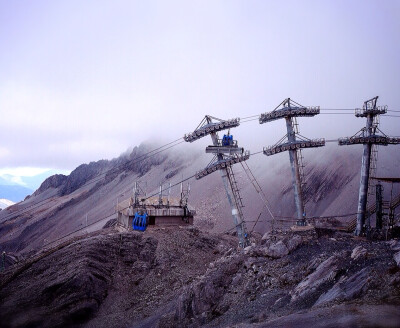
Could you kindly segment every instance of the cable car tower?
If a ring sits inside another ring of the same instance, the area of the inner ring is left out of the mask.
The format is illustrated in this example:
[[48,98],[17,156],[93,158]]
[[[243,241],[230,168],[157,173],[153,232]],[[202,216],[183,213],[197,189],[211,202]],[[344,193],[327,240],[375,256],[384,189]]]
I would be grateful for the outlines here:
[[206,168],[196,173],[196,179],[200,179],[207,175],[219,170],[221,174],[227,197],[232,210],[232,215],[239,240],[239,246],[243,248],[249,245],[249,241],[243,214],[242,209],[244,207],[242,201],[232,167],[232,165],[247,160],[250,156],[250,152],[238,147],[237,142],[229,133],[219,140],[217,132],[239,126],[240,122],[239,118],[228,120],[223,120],[207,115],[206,115],[197,128],[191,133],[185,134],[184,139],[187,142],[192,142],[205,136],[210,134],[213,145],[206,147],[206,153],[214,154],[213,158]]
[[341,146],[342,145],[363,144],[363,154],[362,159],[360,183],[357,216],[357,222],[355,231],[355,235],[360,236],[364,234],[369,185],[369,180],[374,174],[376,169],[377,153],[377,146],[380,145],[386,146],[389,144],[400,144],[400,137],[389,137],[386,135],[378,128],[379,124],[379,115],[387,113],[387,106],[377,106],[378,96],[364,102],[362,109],[355,109],[355,117],[367,117],[366,127],[363,128],[351,137],[339,138],[338,143]]
[[288,150],[290,161],[292,174],[292,178],[297,216],[297,225],[302,226],[306,225],[305,216],[306,218],[304,203],[302,193],[302,186],[305,182],[304,173],[303,157],[300,149],[309,148],[320,147],[325,145],[325,138],[311,140],[300,135],[298,129],[298,125],[296,117],[311,117],[320,113],[320,107],[305,107],[292,100],[288,97],[272,111],[260,115],[259,122],[261,124],[284,118],[286,122],[287,134],[274,145],[268,147],[264,147],[263,152],[266,156],[273,155]]

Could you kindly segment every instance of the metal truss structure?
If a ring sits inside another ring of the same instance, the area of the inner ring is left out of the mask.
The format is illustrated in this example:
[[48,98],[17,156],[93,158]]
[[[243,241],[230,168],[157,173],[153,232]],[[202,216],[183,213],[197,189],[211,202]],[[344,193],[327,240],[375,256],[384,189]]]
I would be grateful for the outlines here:
[[379,124],[379,115],[386,114],[387,112],[387,106],[377,106],[378,96],[364,102],[363,107],[355,110],[355,116],[367,118],[366,126],[358,132],[352,137],[341,138],[337,141],[339,145],[363,144],[363,151],[360,182],[356,229],[355,230],[355,235],[360,236],[364,234],[365,229],[368,195],[370,184],[370,178],[372,178],[376,170],[377,152],[376,145],[381,145],[386,146],[390,144],[400,144],[400,137],[390,137],[386,135],[378,128]]
[[286,122],[287,134],[273,146],[264,147],[263,153],[268,156],[276,154],[285,151],[289,151],[289,155],[292,173],[292,178],[294,193],[297,216],[297,225],[306,225],[306,216],[304,203],[302,193],[302,186],[305,180],[304,175],[304,166],[302,161],[303,157],[300,149],[320,147],[325,145],[325,139],[309,139],[304,137],[299,134],[296,117],[312,117],[320,113],[320,107],[305,107],[294,101],[289,98],[287,98],[272,111],[267,113],[261,114],[259,118],[259,123],[261,124],[284,118]]
[[239,126],[240,122],[239,118],[227,120],[223,120],[207,115],[193,132],[184,135],[185,142],[192,142],[210,134],[213,145],[206,147],[206,153],[211,153],[215,155],[212,161],[208,164],[206,168],[196,173],[196,179],[200,179],[207,175],[219,170],[221,174],[227,197],[232,210],[232,215],[239,240],[239,246],[243,248],[249,245],[249,239],[242,209],[244,207],[236,179],[232,167],[235,164],[249,159],[250,153],[237,145],[237,141],[233,139],[231,135],[224,135],[224,138],[219,139],[217,132]]

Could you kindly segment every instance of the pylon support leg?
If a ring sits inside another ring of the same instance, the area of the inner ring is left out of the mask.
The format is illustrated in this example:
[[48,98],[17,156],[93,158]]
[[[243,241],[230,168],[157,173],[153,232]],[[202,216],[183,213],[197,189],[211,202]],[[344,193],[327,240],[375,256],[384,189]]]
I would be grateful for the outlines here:
[[[297,150],[295,149],[289,149],[289,155],[292,174],[292,180],[294,192],[295,203],[297,215],[297,220],[298,218],[297,224],[302,226],[306,225],[304,211],[304,205],[302,196],[301,181]],[[290,117],[285,117],[288,135],[288,140],[290,144],[296,142],[295,131],[294,133],[292,118]]]
[[303,200],[302,196],[301,183],[300,173],[298,165],[297,151],[295,150],[290,150],[289,153],[292,175],[292,180],[294,192],[294,196],[298,222],[297,220],[297,225],[301,225],[301,226],[305,225],[304,208]]
[[371,148],[371,144],[364,144],[363,148],[363,152],[361,170],[360,182],[359,195],[357,215],[357,223],[355,233],[355,235],[360,236],[364,233],[364,228],[366,211],[368,194],[368,189],[370,169]]
[[230,181],[229,174],[227,168],[220,170],[228,201],[230,205],[231,209],[232,216],[237,233],[239,241],[239,246],[243,248],[247,246],[248,242],[247,241],[247,233],[242,219],[239,214],[239,210],[236,205],[234,200],[232,187]]

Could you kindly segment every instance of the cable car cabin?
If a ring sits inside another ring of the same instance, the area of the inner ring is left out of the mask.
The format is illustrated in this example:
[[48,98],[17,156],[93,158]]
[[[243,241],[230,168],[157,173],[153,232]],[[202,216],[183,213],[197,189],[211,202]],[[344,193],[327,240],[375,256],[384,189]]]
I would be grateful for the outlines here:
[[162,204],[159,203],[159,198],[154,196],[154,199],[146,200],[145,204],[141,204],[140,208],[136,208],[133,204],[129,205],[132,201],[129,199],[118,204],[117,209],[117,228],[123,231],[146,231],[146,229],[157,226],[175,226],[192,225],[194,217],[196,213],[194,209],[189,205],[181,206],[179,199],[172,199],[168,202],[167,198],[163,199]]
[[228,134],[229,135],[224,135],[222,141],[222,146],[232,146],[234,145],[233,136]]
[[206,147],[206,153],[220,154],[222,153],[228,155],[239,154],[243,154],[244,150],[244,148],[240,147],[238,147],[237,141],[233,139],[233,135],[230,135],[229,133],[224,135],[222,139],[218,139],[218,144],[216,145],[211,145]]
[[146,230],[148,223],[147,216],[148,216],[146,212],[142,214],[139,213],[141,212],[136,212],[134,217],[132,221],[132,226],[133,230],[144,231]]

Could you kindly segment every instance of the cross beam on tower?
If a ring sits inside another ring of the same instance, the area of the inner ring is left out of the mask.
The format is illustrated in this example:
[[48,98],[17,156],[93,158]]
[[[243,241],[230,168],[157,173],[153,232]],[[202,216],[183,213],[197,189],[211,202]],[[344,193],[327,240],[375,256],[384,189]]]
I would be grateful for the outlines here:
[[276,144],[272,146],[264,148],[263,153],[268,156],[285,151],[289,151],[289,155],[292,173],[292,179],[297,216],[297,225],[306,225],[305,216],[305,210],[302,192],[302,185],[305,179],[304,179],[302,159],[301,149],[320,147],[325,145],[325,139],[309,139],[302,136],[298,133],[298,125],[295,117],[312,117],[320,113],[319,107],[305,107],[294,101],[289,98],[287,98],[272,111],[270,112],[261,114],[259,118],[259,123],[261,124],[284,118],[286,122],[287,134]]
[[229,133],[219,140],[217,132],[239,126],[240,122],[239,118],[228,120],[223,120],[207,115],[193,132],[184,135],[185,142],[192,142],[205,136],[210,134],[213,144],[207,147],[205,152],[214,154],[212,161],[208,164],[206,168],[196,173],[195,178],[199,179],[218,170],[220,171],[228,200],[232,210],[232,215],[239,240],[239,246],[243,248],[249,245],[249,240],[242,210],[243,206],[242,199],[239,190],[232,167],[235,164],[249,159],[250,153],[242,148],[238,147],[237,142]]
[[378,96],[366,101],[365,101],[362,109],[355,109],[355,117],[366,117],[367,119],[366,126],[358,132],[352,137],[341,138],[337,141],[339,145],[363,144],[363,154],[362,159],[360,183],[357,216],[357,222],[355,231],[355,235],[360,236],[364,234],[365,230],[366,215],[368,195],[369,183],[371,175],[371,168],[373,165],[371,155],[374,147],[378,145],[386,146],[390,144],[400,144],[400,137],[390,137],[386,135],[378,128],[379,123],[378,116],[387,113],[387,106],[377,106]]

